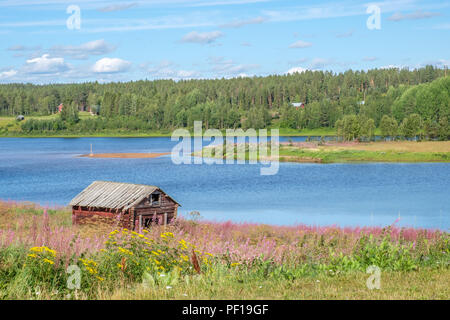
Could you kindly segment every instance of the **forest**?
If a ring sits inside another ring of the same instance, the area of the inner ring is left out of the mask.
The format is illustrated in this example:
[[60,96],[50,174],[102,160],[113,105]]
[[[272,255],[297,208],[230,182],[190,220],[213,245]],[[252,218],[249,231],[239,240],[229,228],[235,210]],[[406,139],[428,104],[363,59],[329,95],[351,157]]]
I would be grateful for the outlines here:
[[[448,119],[450,114],[450,80],[445,69],[428,66],[418,69],[376,69],[365,71],[348,71],[341,73],[313,71],[291,74],[227,79],[130,81],[132,82],[60,84],[37,85],[29,84],[0,84],[0,117],[13,117],[24,115],[26,120],[19,123],[23,134],[62,132],[91,133],[121,129],[136,132],[146,132],[160,130],[170,130],[181,127],[192,128],[194,120],[202,120],[205,129],[212,128],[288,128],[298,130],[326,128],[335,128],[337,135],[346,140],[363,138],[371,139],[377,127],[384,136],[414,137],[421,133],[428,138],[449,139]],[[80,119],[79,111],[90,111],[96,116]],[[57,114],[61,102],[64,107],[57,117],[37,117]],[[292,106],[294,102],[302,102],[305,106],[298,108]]]

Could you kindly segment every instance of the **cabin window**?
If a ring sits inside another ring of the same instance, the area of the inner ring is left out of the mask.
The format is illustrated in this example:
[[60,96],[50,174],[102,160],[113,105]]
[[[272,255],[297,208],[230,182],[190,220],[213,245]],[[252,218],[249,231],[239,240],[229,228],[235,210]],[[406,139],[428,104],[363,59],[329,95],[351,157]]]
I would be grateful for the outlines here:
[[160,205],[160,201],[161,195],[159,194],[151,194],[150,197],[150,203],[153,205]]

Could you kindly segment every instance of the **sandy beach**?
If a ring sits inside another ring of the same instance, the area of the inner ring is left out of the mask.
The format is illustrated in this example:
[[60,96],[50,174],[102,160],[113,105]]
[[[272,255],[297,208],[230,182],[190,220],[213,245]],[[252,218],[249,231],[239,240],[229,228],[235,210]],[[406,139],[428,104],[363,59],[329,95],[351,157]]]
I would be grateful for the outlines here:
[[131,159],[136,158],[154,158],[169,154],[171,153],[100,153],[98,154],[88,154],[82,155],[79,157],[100,158],[127,158]]

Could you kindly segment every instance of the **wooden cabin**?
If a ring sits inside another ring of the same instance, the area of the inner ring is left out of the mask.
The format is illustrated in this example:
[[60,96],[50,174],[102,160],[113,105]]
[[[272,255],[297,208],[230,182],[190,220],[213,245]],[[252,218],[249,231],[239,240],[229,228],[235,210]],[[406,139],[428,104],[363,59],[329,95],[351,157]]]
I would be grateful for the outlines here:
[[177,210],[180,204],[173,199],[157,186],[143,185],[124,183],[101,181],[95,181],[74,198],[69,205],[72,206],[72,220],[74,224],[80,224],[92,219],[116,221],[120,218],[120,226],[134,230],[137,227],[148,227],[153,224],[163,224],[172,222],[177,216]]

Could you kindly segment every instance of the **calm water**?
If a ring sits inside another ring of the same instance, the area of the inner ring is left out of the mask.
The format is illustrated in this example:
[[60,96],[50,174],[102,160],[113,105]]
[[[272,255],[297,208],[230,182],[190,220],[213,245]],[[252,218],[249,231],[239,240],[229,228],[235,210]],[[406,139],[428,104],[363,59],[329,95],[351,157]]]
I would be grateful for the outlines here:
[[[167,138],[79,138],[75,139],[51,138],[44,139],[32,138],[1,138],[0,143],[0,199],[31,201],[46,205],[66,205],[69,201],[94,180],[106,180],[157,185],[182,204],[179,212],[183,215],[195,210],[208,219],[221,221],[225,220],[259,222],[274,224],[296,224],[353,226],[358,225],[389,225],[400,216],[400,225],[432,228],[450,229],[450,164],[401,164],[377,163],[371,164],[298,164],[282,163],[276,176],[260,176],[260,165],[173,165],[169,156],[152,159],[100,159],[80,158],[76,156],[88,153],[92,142],[95,153],[112,152],[169,152],[176,143]],[[291,137],[295,141],[305,140],[300,137]]]

